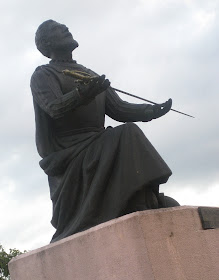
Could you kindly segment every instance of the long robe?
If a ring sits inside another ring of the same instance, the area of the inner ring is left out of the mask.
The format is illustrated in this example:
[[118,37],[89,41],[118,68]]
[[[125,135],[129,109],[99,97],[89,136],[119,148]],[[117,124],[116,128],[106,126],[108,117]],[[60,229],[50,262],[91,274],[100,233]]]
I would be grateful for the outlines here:
[[[151,104],[131,104],[121,100],[117,94],[110,88],[90,101],[78,91],[78,83],[76,79],[63,74],[61,70],[79,70],[91,74],[95,73],[76,62],[59,62],[51,61],[50,64],[38,67],[31,78],[31,86],[35,111],[36,129],[36,142],[38,151],[42,159],[39,164],[48,176],[49,182],[51,199],[53,203],[53,215],[51,223],[57,229],[51,241],[53,242],[73,234],[122,215],[128,203],[137,192],[148,186],[161,184],[166,182],[171,174],[171,170],[169,168],[139,128],[131,122],[142,121],[150,121]],[[118,121],[127,123],[114,128],[110,127],[104,128],[105,114]]]

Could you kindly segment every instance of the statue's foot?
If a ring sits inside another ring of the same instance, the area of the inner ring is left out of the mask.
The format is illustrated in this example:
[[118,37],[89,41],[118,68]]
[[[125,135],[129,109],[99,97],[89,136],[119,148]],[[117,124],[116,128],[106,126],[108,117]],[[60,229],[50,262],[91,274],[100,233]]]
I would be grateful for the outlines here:
[[151,209],[155,209],[159,208],[159,204],[157,194],[154,188],[155,187],[149,187],[145,188],[137,192],[136,193],[129,201],[125,210],[125,214],[126,214],[138,211],[142,211]]
[[127,205],[125,210],[122,212],[122,216],[133,212],[153,209],[164,208],[180,206],[180,205],[177,201],[172,198],[168,196],[166,196],[162,193],[159,193],[159,191],[158,187],[148,187],[140,191],[136,192],[136,193],[130,200]]
[[159,208],[164,208],[175,207],[180,206],[180,205],[176,200],[171,197],[163,195],[165,194],[163,193],[159,193]]
[[127,205],[126,210],[125,209],[126,214],[138,211],[143,211],[148,209],[145,202],[145,190],[143,190],[136,192],[136,193],[129,201]]

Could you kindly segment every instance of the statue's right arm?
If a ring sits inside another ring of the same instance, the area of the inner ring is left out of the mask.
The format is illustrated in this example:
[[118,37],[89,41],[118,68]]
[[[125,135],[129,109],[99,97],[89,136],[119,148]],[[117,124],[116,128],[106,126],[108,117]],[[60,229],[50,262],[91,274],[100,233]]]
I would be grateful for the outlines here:
[[39,105],[41,109],[47,113],[51,118],[56,119],[61,117],[67,112],[75,109],[84,103],[84,98],[80,95],[77,86],[71,91],[65,94],[63,94],[59,84],[53,75],[49,73],[45,69],[41,69],[35,71],[31,78],[31,84],[30,84],[33,96],[34,101]]

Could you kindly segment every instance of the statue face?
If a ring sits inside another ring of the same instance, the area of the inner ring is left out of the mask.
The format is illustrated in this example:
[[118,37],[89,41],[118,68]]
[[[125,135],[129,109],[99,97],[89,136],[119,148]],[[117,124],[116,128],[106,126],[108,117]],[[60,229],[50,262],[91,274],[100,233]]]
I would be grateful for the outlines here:
[[68,28],[63,24],[58,23],[54,21],[54,22],[51,23],[50,30],[50,35],[49,33],[48,39],[51,49],[55,51],[67,51],[72,52],[78,45],[77,41],[73,39],[73,37]]

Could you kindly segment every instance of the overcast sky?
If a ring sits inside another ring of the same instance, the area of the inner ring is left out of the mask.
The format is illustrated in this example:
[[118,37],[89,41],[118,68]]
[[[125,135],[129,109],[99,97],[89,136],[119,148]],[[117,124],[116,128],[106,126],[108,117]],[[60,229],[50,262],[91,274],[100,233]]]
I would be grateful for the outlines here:
[[[181,205],[196,205],[219,206],[219,130],[218,126],[219,116],[218,106],[219,102],[219,50],[219,0],[137,0],[133,1],[129,0],[82,0],[44,1],[13,0],[3,2],[0,9],[1,17],[1,95],[0,123],[1,131],[0,143],[1,147],[0,168],[0,243],[7,248],[15,247],[21,250],[30,250],[48,244],[54,232],[50,224],[52,206],[49,196],[49,189],[46,176],[38,163],[40,159],[36,151],[34,135],[35,126],[31,92],[29,86],[30,77],[37,66],[49,62],[37,50],[34,43],[35,30],[44,20],[52,19],[67,25],[80,46],[74,53],[74,60],[100,74],[106,74],[113,86],[154,101],[160,103],[171,97],[173,101],[173,108],[194,115],[193,119],[171,112],[162,118],[148,123],[139,123],[140,127],[173,171],[173,174],[167,184],[162,186],[161,191],[178,200]],[[138,100],[120,95],[125,100],[138,103]],[[106,125],[119,125],[107,118]]]

